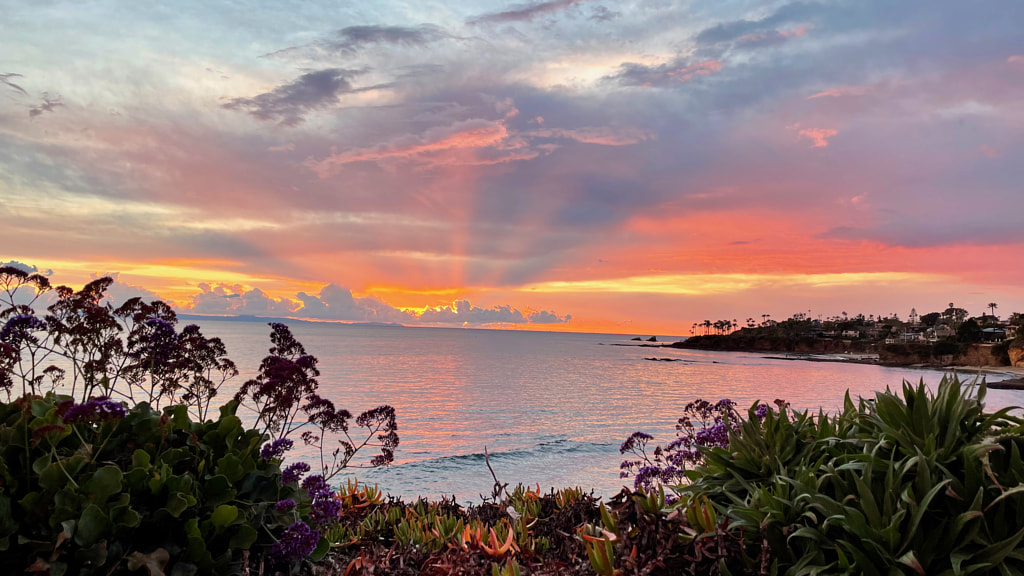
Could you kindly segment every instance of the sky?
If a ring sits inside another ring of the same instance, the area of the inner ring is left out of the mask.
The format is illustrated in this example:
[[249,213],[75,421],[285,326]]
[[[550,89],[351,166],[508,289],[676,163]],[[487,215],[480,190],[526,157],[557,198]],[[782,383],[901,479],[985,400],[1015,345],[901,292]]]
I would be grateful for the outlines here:
[[223,2],[182,0],[171,3],[0,0],[0,258],[51,271],[54,283],[79,285],[99,275],[116,274],[118,291],[168,299],[183,313],[685,335],[696,321],[771,316],[899,313],[941,311],[951,302],[978,316],[994,301],[1001,316],[1024,309],[1024,7],[1020,0],[833,0],[813,1],[555,0],[521,3],[498,0],[426,0]]

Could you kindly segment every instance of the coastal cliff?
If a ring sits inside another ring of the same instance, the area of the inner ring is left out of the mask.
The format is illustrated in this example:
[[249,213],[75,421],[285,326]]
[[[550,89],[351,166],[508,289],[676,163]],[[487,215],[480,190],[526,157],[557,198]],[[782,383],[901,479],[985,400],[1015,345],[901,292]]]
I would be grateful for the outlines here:
[[1009,347],[1007,352],[1010,361],[1010,365],[1014,367],[1024,367],[1024,341],[1017,340]]
[[[1005,366],[1006,362],[991,344],[959,344],[951,342],[881,344],[883,343],[803,337],[795,338],[783,336],[745,335],[735,333],[728,335],[713,335],[693,337],[670,345],[674,348],[745,352],[812,354],[878,354],[880,364],[896,366],[923,365],[942,366]],[[1024,343],[1010,349],[1010,365],[1024,366]]]

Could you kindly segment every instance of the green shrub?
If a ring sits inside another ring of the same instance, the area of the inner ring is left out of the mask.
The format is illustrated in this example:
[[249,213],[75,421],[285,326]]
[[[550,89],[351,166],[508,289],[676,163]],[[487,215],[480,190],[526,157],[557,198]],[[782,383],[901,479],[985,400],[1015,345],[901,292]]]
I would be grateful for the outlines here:
[[773,572],[791,574],[836,573],[881,574],[1019,574],[1024,572],[1024,470],[1021,420],[1009,415],[1009,409],[992,414],[984,413],[985,386],[965,386],[955,378],[944,378],[933,396],[923,385],[904,384],[901,396],[888,390],[855,404],[847,397],[843,412],[834,417],[771,411],[762,421],[751,415],[727,448],[716,448],[706,456],[706,465],[693,472],[685,491],[709,496],[720,510],[732,519],[732,528],[747,534],[751,549],[767,544],[775,561]]
[[21,571],[28,567],[51,574],[110,573],[146,568],[150,574],[235,573],[245,570],[243,550],[262,549],[274,542],[273,532],[297,522],[299,510],[275,510],[275,502],[288,498],[309,504],[295,484],[282,486],[278,460],[261,458],[259,449],[264,439],[257,431],[245,429],[235,413],[236,402],[225,405],[216,421],[192,422],[184,405],[173,406],[157,412],[144,402],[130,409],[101,398],[75,406],[71,397],[49,394],[44,397],[30,395],[0,407],[0,551],[7,562]]

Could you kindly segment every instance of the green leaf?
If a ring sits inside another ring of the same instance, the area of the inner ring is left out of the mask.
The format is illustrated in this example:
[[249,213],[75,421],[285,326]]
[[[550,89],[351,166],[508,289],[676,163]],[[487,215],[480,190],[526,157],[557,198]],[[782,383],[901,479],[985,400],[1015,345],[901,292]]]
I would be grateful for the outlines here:
[[87,494],[91,495],[91,501],[97,504],[101,505],[105,504],[108,498],[115,493],[121,492],[123,475],[120,469],[115,466],[107,466],[97,470],[90,479],[82,485],[82,490]]
[[217,475],[206,480],[203,484],[203,491],[207,505],[214,506],[225,503],[235,498],[236,492],[232,485],[231,481],[224,475]]
[[237,518],[239,514],[238,508],[236,506],[224,504],[217,507],[211,515],[210,520],[216,528],[222,528],[226,527],[233,523]]
[[151,464],[151,457],[149,453],[140,449],[134,451],[132,458],[132,468],[149,468]]
[[229,548],[237,550],[248,550],[258,538],[258,533],[255,528],[248,524],[239,524],[229,543]]
[[75,542],[84,547],[91,546],[109,533],[111,526],[110,520],[107,516],[99,507],[94,504],[89,504],[85,509],[78,521],[78,525],[74,538]]
[[179,492],[175,492],[168,495],[167,503],[164,509],[168,511],[170,515],[176,518],[189,507],[189,499],[186,494]]
[[111,520],[115,525],[124,527],[133,528],[138,526],[141,522],[141,515],[129,506],[125,505],[112,508],[110,514]]
[[217,461],[215,473],[225,475],[230,482],[234,483],[241,479],[244,474],[244,470],[240,459],[233,454],[228,454]]
[[321,537],[316,547],[310,555],[309,558],[313,563],[323,560],[323,559],[329,551],[331,546],[329,541],[325,538]]

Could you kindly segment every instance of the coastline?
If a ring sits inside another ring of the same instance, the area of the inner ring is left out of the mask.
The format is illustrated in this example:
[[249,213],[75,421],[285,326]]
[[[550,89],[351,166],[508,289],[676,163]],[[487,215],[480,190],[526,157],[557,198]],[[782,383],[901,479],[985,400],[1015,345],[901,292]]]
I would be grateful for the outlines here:
[[877,353],[838,352],[832,353],[816,353],[777,351],[726,349],[707,347],[688,346],[681,342],[659,344],[612,344],[620,346],[672,348],[681,349],[758,353],[764,354],[761,358],[791,361],[824,362],[873,365],[896,368],[939,370],[947,372],[963,373],[967,372],[979,375],[1005,376],[1005,379],[987,383],[990,388],[999,389],[1024,390],[1024,366],[1008,366],[986,365],[977,366],[924,363],[892,362],[882,361]]

